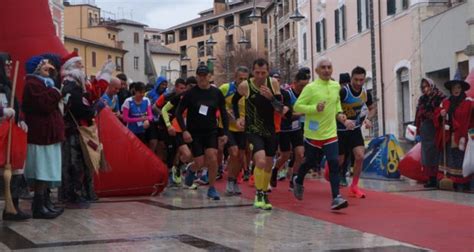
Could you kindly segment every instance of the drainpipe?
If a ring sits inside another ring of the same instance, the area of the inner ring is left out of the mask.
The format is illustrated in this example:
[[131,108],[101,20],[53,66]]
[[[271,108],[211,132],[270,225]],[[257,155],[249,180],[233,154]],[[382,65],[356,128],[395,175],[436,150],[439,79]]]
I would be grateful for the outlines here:
[[381,91],[381,96],[382,116],[382,127],[383,135],[387,134],[386,133],[385,111],[385,103],[384,105],[385,97],[384,79],[383,76],[383,59],[382,54],[383,50],[382,41],[382,30],[381,9],[381,4],[379,0],[378,5],[378,9],[379,37],[379,46],[380,50],[379,55],[380,67],[380,71]]

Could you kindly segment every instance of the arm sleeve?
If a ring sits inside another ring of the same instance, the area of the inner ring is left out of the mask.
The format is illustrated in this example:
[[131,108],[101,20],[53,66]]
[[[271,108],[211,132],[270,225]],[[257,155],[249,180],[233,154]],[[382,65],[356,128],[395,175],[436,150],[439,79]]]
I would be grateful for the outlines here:
[[237,119],[240,117],[239,104],[239,102],[242,97],[242,95],[240,93],[236,92],[232,98],[232,109],[234,114],[234,118]]
[[309,115],[313,114],[317,114],[316,108],[316,104],[309,104],[312,95],[311,93],[311,89],[307,87],[305,87],[300,95],[297,100],[294,106],[294,110],[299,113],[301,113]]
[[62,98],[61,92],[55,88],[51,88],[43,87],[38,85],[30,84],[32,85],[26,84],[24,92],[24,97],[23,101],[25,101],[25,96],[32,105],[27,108],[23,106],[23,110],[26,111],[44,113],[51,113],[57,109],[59,103]]
[[165,123],[166,127],[170,127],[171,125],[168,111],[173,108],[173,104],[170,103],[172,102],[168,102],[163,106],[162,111],[162,117]]
[[186,128],[186,124],[185,124],[183,115],[184,111],[188,108],[188,101],[190,96],[190,92],[189,92],[185,94],[180,101],[176,110],[176,118],[180,127],[181,128],[183,132],[187,130]]
[[155,103],[158,108],[162,108],[165,104],[166,103],[165,96],[166,95],[161,95],[156,102],[157,103]]
[[129,112],[130,114],[129,107],[129,100],[126,100],[123,105],[122,107],[123,113],[123,121],[130,123],[142,121],[141,118],[131,118]]

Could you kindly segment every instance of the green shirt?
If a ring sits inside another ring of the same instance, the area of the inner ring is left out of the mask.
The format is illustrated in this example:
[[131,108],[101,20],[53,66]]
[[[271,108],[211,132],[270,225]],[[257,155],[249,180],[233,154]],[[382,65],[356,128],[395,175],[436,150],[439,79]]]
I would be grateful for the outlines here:
[[[339,93],[340,91],[340,87],[339,83],[331,80],[325,81],[318,79],[307,85],[306,85],[296,102],[294,106],[294,111],[305,114],[304,135],[307,138],[313,140],[326,140],[337,136],[337,130],[336,117],[339,112],[342,112]],[[317,112],[317,104],[321,102],[326,102],[324,110],[321,112]]]

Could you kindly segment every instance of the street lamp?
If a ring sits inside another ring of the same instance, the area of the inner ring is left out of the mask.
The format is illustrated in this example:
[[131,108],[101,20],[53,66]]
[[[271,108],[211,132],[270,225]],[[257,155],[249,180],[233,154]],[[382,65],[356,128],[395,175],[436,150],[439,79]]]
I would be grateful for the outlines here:
[[[170,73],[170,78],[167,80],[171,81],[171,72],[176,71],[178,71],[180,73],[180,77],[182,77],[182,68],[181,70],[182,63],[182,59],[180,58],[176,58],[169,60],[168,65],[168,69],[165,71]],[[177,62],[179,65],[179,69],[171,69],[171,63],[173,62]],[[195,70],[193,69],[191,64],[190,69],[187,70],[187,72],[191,72]]]
[[291,20],[298,22],[304,19],[306,17],[304,16],[299,12],[298,5],[298,0],[296,0],[295,12],[289,17]]
[[248,18],[249,18],[250,21],[253,22],[260,20],[262,16],[257,14],[256,4],[256,0],[254,0],[253,3],[254,4],[253,9],[251,13]]
[[213,45],[217,44],[217,41],[213,38],[212,34],[217,28],[222,27],[224,30],[226,34],[226,44],[225,55],[224,55],[226,63],[226,75],[227,79],[230,79],[231,75],[230,70],[229,55],[228,54],[230,50],[229,46],[230,46],[229,36],[230,30],[234,28],[238,28],[242,31],[242,35],[237,43],[241,45],[250,43],[245,37],[245,33],[242,27],[238,25],[232,25],[228,27],[227,27],[223,25],[216,25],[210,29],[210,34],[209,39],[205,43],[209,45]]

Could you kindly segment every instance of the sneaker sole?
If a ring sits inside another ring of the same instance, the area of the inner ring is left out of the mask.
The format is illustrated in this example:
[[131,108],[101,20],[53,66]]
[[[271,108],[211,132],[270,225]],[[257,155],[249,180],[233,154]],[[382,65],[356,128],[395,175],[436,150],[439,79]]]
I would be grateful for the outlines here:
[[339,210],[345,208],[349,207],[348,206],[348,202],[346,201],[344,202],[343,203],[338,205],[334,207],[331,207],[331,210]]

